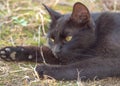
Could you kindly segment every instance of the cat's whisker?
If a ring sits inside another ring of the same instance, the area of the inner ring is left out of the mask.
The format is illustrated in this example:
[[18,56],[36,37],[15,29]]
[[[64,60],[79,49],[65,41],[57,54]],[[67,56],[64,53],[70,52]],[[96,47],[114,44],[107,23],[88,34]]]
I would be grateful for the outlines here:
[[53,53],[54,56],[58,59],[59,58],[56,53]]

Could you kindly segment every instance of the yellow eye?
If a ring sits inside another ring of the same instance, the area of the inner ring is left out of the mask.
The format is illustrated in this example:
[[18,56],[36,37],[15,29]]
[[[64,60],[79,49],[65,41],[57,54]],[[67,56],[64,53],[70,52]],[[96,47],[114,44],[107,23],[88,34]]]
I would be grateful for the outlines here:
[[49,39],[53,42],[54,42],[54,39],[52,38]]
[[72,37],[73,36],[68,36],[64,39],[67,41],[71,41]]

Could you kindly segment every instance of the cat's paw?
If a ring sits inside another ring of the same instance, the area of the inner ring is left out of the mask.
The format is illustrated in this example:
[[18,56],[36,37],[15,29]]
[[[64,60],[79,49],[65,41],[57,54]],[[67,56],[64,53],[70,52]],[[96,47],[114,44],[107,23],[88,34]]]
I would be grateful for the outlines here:
[[24,53],[22,52],[24,52],[24,48],[22,47],[13,47],[9,46],[11,47],[5,47],[1,49],[0,50],[0,58],[6,61],[16,61],[21,59],[22,57],[23,55],[24,57]]
[[35,68],[35,71],[37,75],[40,79],[44,79],[45,67],[47,66],[44,64],[39,64],[41,65],[37,65]]
[[35,72],[36,72],[38,77],[41,79],[49,79],[47,78],[51,79],[55,79],[56,78],[52,75],[55,75],[53,71],[54,71],[54,69],[51,65],[43,64],[39,64],[41,65],[37,65],[35,68]]

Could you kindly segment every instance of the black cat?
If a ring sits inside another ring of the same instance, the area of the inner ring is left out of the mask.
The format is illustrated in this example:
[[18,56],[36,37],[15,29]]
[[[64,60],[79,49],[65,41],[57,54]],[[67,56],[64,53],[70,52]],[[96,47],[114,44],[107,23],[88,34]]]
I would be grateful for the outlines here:
[[120,37],[119,39],[120,33],[120,13],[112,13],[108,12],[100,13],[90,13],[87,7],[81,3],[79,2],[78,2],[74,4],[72,13],[63,15],[51,9],[44,5],[51,17],[51,22],[50,27],[48,33],[48,40],[49,48],[45,46],[38,47],[32,46],[28,46],[24,47],[20,46],[14,47],[6,47],[1,49],[0,52],[0,57],[5,60],[10,61],[36,61],[40,63],[41,63],[45,60],[47,64],[41,64],[36,67],[36,70],[39,75],[42,79],[44,75],[48,75],[58,80],[68,80],[77,79],[78,75],[78,70],[81,74],[79,75],[81,79],[93,79],[96,77],[101,78],[115,76],[119,76],[120,74]]

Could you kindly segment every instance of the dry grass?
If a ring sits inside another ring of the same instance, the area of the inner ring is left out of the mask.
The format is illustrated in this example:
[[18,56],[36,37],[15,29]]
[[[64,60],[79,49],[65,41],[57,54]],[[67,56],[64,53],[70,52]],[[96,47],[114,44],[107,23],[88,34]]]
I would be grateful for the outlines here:
[[88,80],[85,82],[80,81],[82,80],[74,81],[57,81],[53,79],[53,80],[48,79],[42,80],[38,79],[35,74],[34,71],[35,63],[23,62],[17,63],[19,62],[8,62],[0,61],[0,86],[120,86],[120,79],[118,78],[108,78],[100,80],[94,80],[92,81]]

